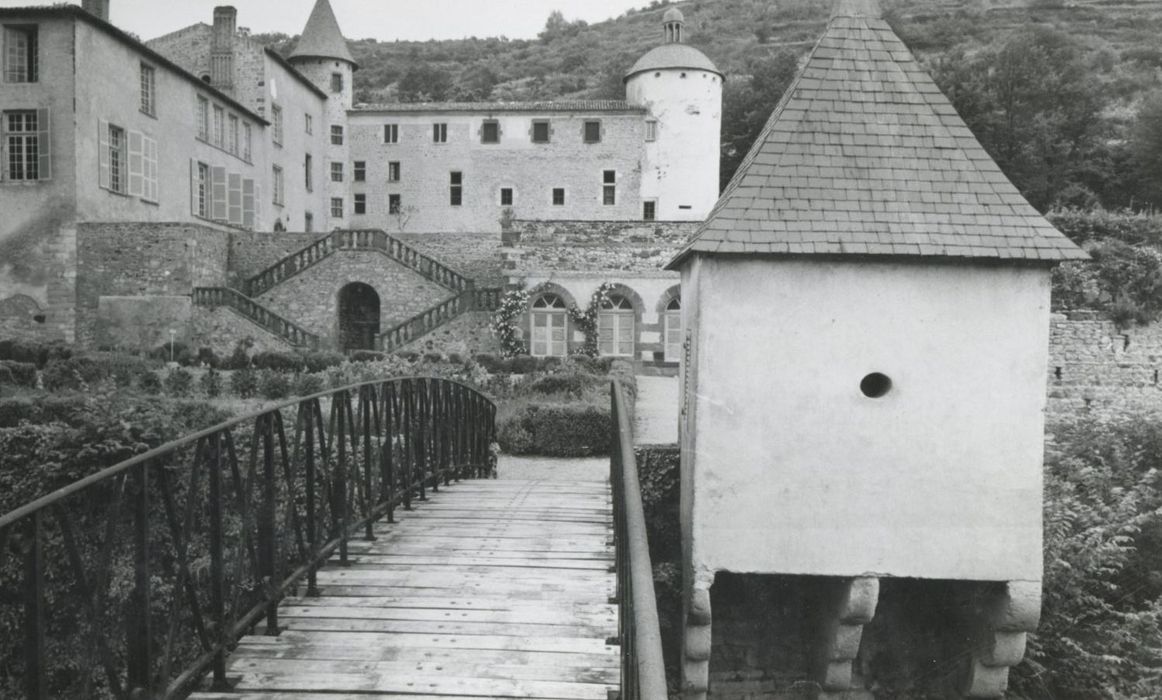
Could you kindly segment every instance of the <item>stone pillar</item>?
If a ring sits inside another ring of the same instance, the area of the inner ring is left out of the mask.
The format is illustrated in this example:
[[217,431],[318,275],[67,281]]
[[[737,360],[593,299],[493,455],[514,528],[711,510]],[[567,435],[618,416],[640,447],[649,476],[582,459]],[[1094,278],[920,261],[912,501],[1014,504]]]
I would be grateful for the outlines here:
[[879,590],[879,579],[871,576],[840,580],[834,590],[830,592],[823,611],[823,627],[816,659],[816,678],[823,690],[820,698],[853,698],[852,680],[853,676],[853,663],[859,651],[864,626],[873,619],[878,602]]
[[684,700],[706,700],[709,687],[709,667],[712,643],[711,634],[711,605],[710,588],[712,581],[699,577],[694,582],[687,596],[682,655],[682,688]]
[[977,613],[977,625],[974,635],[975,646],[963,686],[963,694],[969,698],[998,698],[1003,696],[1007,689],[1009,669],[1021,661],[1025,652],[1027,633],[1038,627],[1041,604],[1041,582],[1016,581],[1003,584],[986,596]]
[[109,21],[109,0],[82,0],[82,8],[89,13],[105,21]]

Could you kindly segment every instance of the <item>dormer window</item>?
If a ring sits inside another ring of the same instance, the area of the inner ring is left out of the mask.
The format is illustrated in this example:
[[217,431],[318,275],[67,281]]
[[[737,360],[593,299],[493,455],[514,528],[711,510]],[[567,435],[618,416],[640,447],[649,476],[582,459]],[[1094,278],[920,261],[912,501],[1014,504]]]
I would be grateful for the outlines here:
[[4,43],[4,81],[10,83],[29,83],[38,82],[38,27],[34,25],[22,25],[18,26],[5,26],[3,34]]

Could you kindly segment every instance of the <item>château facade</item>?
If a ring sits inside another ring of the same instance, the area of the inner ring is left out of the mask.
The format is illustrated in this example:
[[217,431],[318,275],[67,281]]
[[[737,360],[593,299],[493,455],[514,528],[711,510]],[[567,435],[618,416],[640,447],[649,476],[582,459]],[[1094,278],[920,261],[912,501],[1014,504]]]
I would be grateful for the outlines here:
[[[631,350],[616,353],[662,362],[665,305],[672,305],[677,276],[654,265],[710,213],[717,198],[723,75],[703,53],[684,43],[684,18],[672,7],[662,18],[664,41],[627,69],[625,100],[353,105],[355,63],[328,0],[317,0],[294,51],[287,59],[252,39],[232,6],[216,7],[210,24],[200,23],[143,43],[109,22],[109,0],[85,0],[82,6],[2,8],[4,163],[0,186],[0,329],[6,334],[103,344],[119,334],[158,336],[166,315],[178,314],[176,334],[197,343],[206,333],[196,289],[231,288],[235,312],[245,307],[299,326],[313,344],[345,348],[339,284],[360,284],[372,292],[355,304],[378,319],[363,318],[361,346],[383,345],[372,337],[445,299],[455,286],[416,292],[418,280],[396,285],[383,265],[403,265],[431,284],[430,268],[390,252],[339,281],[322,266],[294,283],[309,286],[280,303],[280,289],[254,295],[247,282],[337,230],[379,230],[383,247],[402,236],[416,251],[448,250],[450,257],[430,264],[487,272],[464,276],[466,286],[556,285],[562,298],[583,305],[601,283],[619,283],[628,291],[613,304],[634,313]],[[572,248],[580,230],[591,245],[595,236],[608,244],[582,264],[540,256],[548,246]],[[566,318],[556,330],[560,343],[530,343],[564,352],[583,341]],[[465,260],[458,237],[468,237],[476,258]],[[612,262],[621,252],[640,256],[633,266]],[[296,345],[294,334],[277,333],[269,342]]]

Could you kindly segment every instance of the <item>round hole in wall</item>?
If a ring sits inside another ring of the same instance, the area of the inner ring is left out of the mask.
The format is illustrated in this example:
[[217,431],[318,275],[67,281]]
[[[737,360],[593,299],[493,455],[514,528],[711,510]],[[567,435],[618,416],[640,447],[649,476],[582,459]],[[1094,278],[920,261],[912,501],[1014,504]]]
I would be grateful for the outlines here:
[[34,323],[35,322],[38,324],[44,324],[46,321],[46,314],[37,314],[33,316]]
[[870,398],[881,398],[890,392],[892,388],[892,380],[887,376],[881,373],[876,372],[867,375],[863,378],[860,384],[860,389],[863,394]]

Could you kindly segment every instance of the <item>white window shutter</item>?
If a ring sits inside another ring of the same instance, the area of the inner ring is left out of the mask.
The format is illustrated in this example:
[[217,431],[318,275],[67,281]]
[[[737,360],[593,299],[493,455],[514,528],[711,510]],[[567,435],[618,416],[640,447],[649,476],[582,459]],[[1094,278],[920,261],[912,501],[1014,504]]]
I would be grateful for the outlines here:
[[243,221],[243,205],[242,178],[240,174],[231,172],[228,176],[228,222],[237,226],[241,226]]
[[198,206],[199,202],[198,189],[198,164],[196,160],[190,159],[190,187],[191,215],[195,216],[199,215],[199,211]]
[[99,154],[98,158],[99,164],[99,186],[106,189],[111,189],[110,162],[109,122],[105,120],[99,120]]
[[51,114],[48,108],[37,109],[38,140],[37,144],[38,150],[38,179],[43,180],[52,180],[51,157],[52,148],[51,137]]
[[254,179],[247,178],[242,180],[242,226],[247,229],[253,230],[255,228],[256,212],[256,188]]
[[147,201],[155,203],[159,202],[158,171],[158,152],[157,141],[146,136],[144,140],[145,150],[145,193],[144,197]]
[[140,197],[145,196],[144,177],[144,136],[141,132],[131,131],[128,134],[128,192],[131,196]]
[[211,167],[211,173],[212,211],[211,218],[217,221],[226,221],[228,218],[227,201],[227,174],[224,167]]

